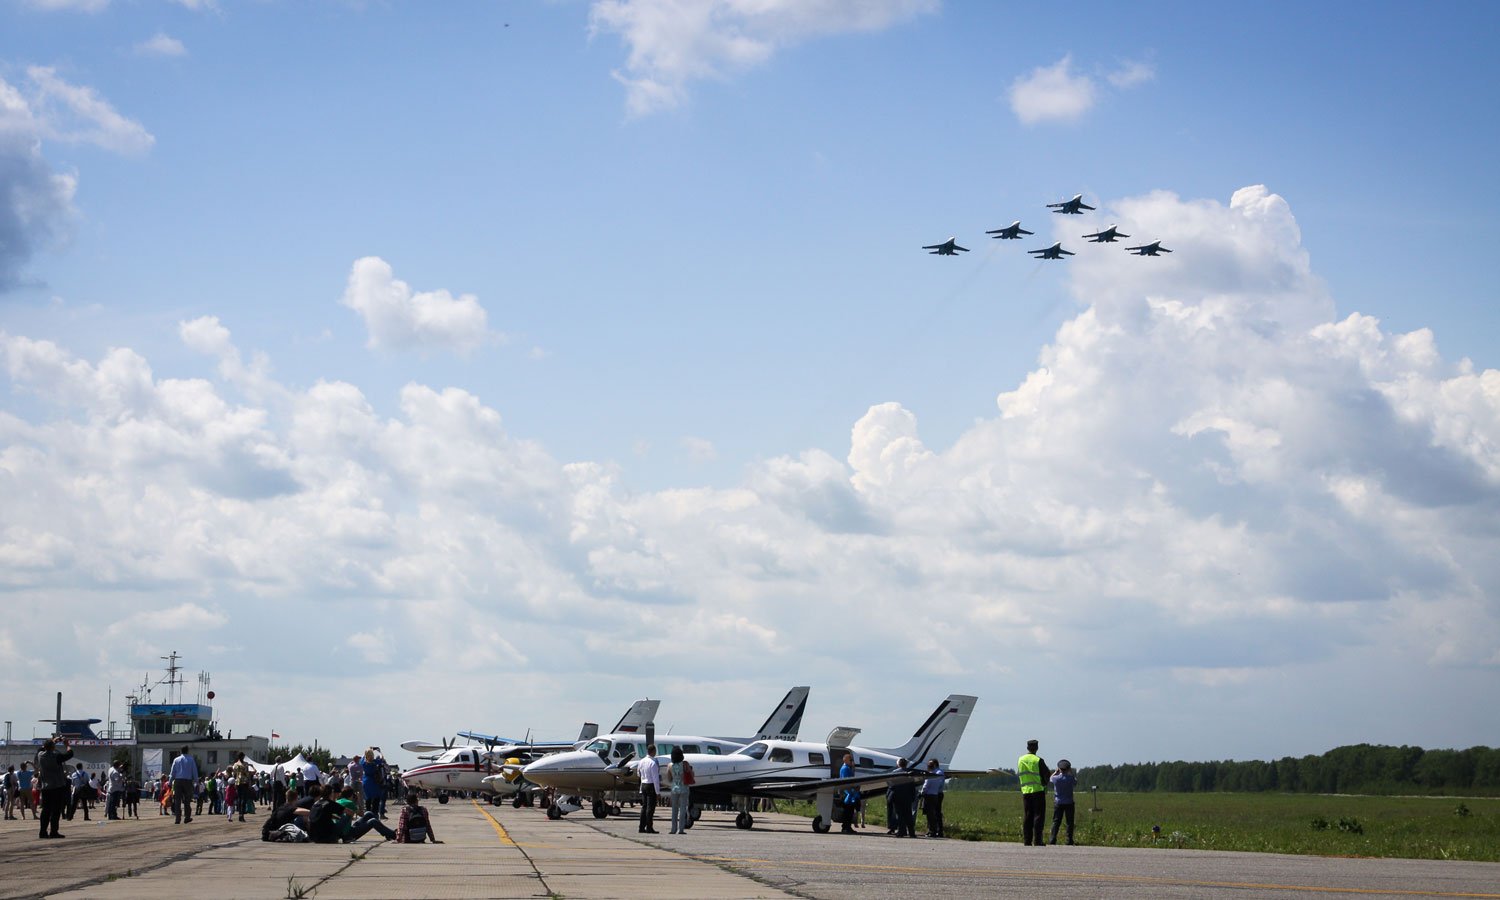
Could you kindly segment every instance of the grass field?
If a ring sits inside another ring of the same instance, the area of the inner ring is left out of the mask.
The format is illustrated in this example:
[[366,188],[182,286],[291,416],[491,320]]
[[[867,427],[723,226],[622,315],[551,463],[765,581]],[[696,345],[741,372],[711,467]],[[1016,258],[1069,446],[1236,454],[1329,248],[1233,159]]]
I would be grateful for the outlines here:
[[[1316,855],[1390,857],[1500,861],[1500,799],[1237,793],[1100,793],[1096,812],[1088,792],[1079,792],[1076,819],[1076,838],[1082,845],[1252,851]],[[948,792],[945,801],[946,833],[950,838],[1020,842],[1020,798],[1017,792],[956,792]],[[870,827],[885,827],[883,799],[871,800],[866,818]],[[813,815],[811,804],[799,804],[784,810]],[[918,817],[918,831],[925,830],[925,821]]]

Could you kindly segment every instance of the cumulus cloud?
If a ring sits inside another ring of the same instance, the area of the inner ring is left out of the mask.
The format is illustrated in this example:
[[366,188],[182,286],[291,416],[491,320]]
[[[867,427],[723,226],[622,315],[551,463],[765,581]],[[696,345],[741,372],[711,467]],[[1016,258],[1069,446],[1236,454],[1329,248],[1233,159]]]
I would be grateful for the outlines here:
[[[1079,120],[1094,108],[1100,97],[1100,87],[1094,77],[1074,71],[1072,57],[1070,53],[1053,65],[1038,67],[1013,82],[1008,93],[1011,108],[1019,121],[1027,125],[1050,122],[1073,122]],[[1155,68],[1145,62],[1126,62],[1119,68],[1105,74],[1104,78],[1116,89],[1127,89],[1155,79]]]
[[678,106],[686,97],[688,84],[699,79],[724,77],[764,63],[780,49],[811,38],[854,31],[875,31],[937,9],[937,0],[759,0],[750,4],[741,0],[595,0],[590,11],[590,34],[611,33],[619,35],[630,49],[626,66],[613,75],[627,90],[627,110],[633,115],[644,115]]
[[54,171],[42,156],[40,138],[42,127],[31,105],[17,88],[0,79],[0,291],[11,289],[22,281],[22,268],[37,251],[65,234],[72,214],[72,203],[78,179],[73,174]]
[[186,55],[187,51],[184,45],[181,41],[162,32],[158,32],[150,38],[137,43],[134,47],[134,52],[138,55],[160,57],[178,57]]
[[[1064,710],[1027,708],[1028,731],[1076,735],[1077,755],[1114,760],[1165,754],[1212,757],[1227,736],[1255,748],[1247,723],[1275,719],[1325,747],[1365,734],[1376,710],[1412,741],[1479,742],[1461,716],[1436,735],[1393,707],[1381,680],[1480,709],[1500,647],[1500,372],[1443,358],[1431,333],[1390,334],[1368,315],[1336,313],[1284,198],[1255,185],[1217,202],[1159,192],[1102,203],[1098,218],[1178,251],[1156,260],[1092,245],[1068,263],[1077,305],[1021,384],[998,386],[995,412],[943,447],[923,440],[919,413],[893,401],[870,407],[836,453],[814,448],[754,463],[738,486],[632,491],[608,462],[564,462],[507,429],[499,411],[468,391],[408,383],[385,413],[353,383],[330,381],[254,394],[236,379],[159,378],[141,355],[122,347],[86,360],[53,343],[0,333],[0,369],[35,411],[0,418],[0,573],[24,634],[37,608],[93,619],[119,596],[192,592],[198,624],[233,637],[270,618],[350,623],[320,682],[336,692],[344,676],[413,706],[413,731],[514,720],[510,700],[410,694],[412,671],[508,672],[508,694],[572,715],[582,702],[622,704],[644,693],[672,697],[674,719],[738,731],[723,710],[757,709],[791,683],[815,683],[828,708],[894,744],[946,692],[967,689],[985,697],[966,746],[1013,746],[1016,699],[995,686],[1063,670],[1080,691]],[[201,318],[181,325],[183,341],[220,362],[239,354],[221,322]],[[263,672],[266,648],[226,644],[215,674]],[[878,693],[834,646],[854,649],[904,675]],[[0,690],[19,691],[50,664],[0,659]],[[286,709],[314,729],[338,728],[319,703]],[[1341,702],[1307,697],[1309,679]],[[563,718],[528,724],[577,728]]]
[[368,335],[367,345],[373,349],[443,349],[465,353],[494,338],[488,330],[486,312],[474,295],[465,294],[455,297],[447,291],[414,292],[406,282],[394,278],[392,267],[379,257],[366,257],[356,261],[351,270],[342,304],[356,311],[364,320]]

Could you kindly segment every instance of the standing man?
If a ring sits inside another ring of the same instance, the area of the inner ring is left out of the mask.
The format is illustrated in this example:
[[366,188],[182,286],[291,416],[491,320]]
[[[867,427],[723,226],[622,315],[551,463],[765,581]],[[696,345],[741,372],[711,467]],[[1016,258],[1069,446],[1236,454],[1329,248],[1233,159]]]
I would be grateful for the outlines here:
[[39,823],[39,838],[65,838],[58,830],[61,817],[68,802],[69,784],[66,762],[74,756],[65,738],[46,739],[35,757],[42,807]]
[[1077,781],[1069,760],[1065,759],[1059,761],[1059,770],[1050,777],[1054,792],[1054,806],[1050,839],[1051,844],[1056,844],[1060,825],[1065,818],[1066,825],[1067,845],[1074,845],[1074,826],[1075,816],[1074,791]]
[[18,792],[18,786],[14,765],[9,765],[0,782],[0,801],[4,807],[4,819],[9,820],[15,819],[12,809]]
[[305,796],[312,786],[320,783],[320,777],[321,773],[318,767],[311,759],[307,759],[302,769],[302,789]]
[[1045,786],[1049,773],[1043,760],[1035,754],[1040,744],[1035,738],[1027,742],[1027,752],[1018,759],[1017,770],[1023,801],[1023,841],[1026,846],[1045,846],[1044,834],[1045,824]]
[[251,797],[253,774],[253,768],[245,759],[244,752],[240,751],[236,753],[236,761],[229,767],[229,779],[235,786],[236,798],[235,802],[237,809],[226,813],[226,815],[238,812],[238,821],[245,822],[245,811],[253,809]]
[[[843,793],[844,814],[840,833],[847,834],[855,834],[853,826],[860,794],[857,789],[845,789]],[[855,770],[852,753],[845,752],[839,774],[839,778],[852,778],[855,774]]]
[[287,786],[287,771],[279,753],[271,772],[272,784],[272,809],[279,809],[286,804]]
[[89,818],[89,810],[85,804],[88,788],[88,774],[84,771],[84,763],[77,763],[76,768],[68,773],[68,778],[70,789],[69,801],[64,814],[64,819],[72,821],[78,809],[82,806],[86,822]]
[[943,814],[942,810],[946,778],[946,774],[940,767],[937,759],[930,759],[926,767],[927,775],[922,788],[922,800],[928,828],[927,837],[945,838]]
[[105,813],[106,819],[117,821],[120,817],[119,810],[127,787],[125,776],[118,763],[112,763],[107,773],[104,784],[106,795],[106,802]]
[[640,787],[642,798],[639,829],[641,833],[657,833],[654,827],[654,812],[657,805],[660,788],[660,777],[659,766],[655,758],[657,750],[655,743],[646,747],[646,756],[635,766],[640,780]]
[[[916,799],[916,791],[915,782],[907,779],[889,786],[887,793],[887,814],[889,818],[890,833],[898,837],[913,838],[915,825],[913,809]],[[896,766],[900,770],[908,770],[908,761],[902,757]]]
[[19,770],[15,774],[15,786],[7,805],[7,813],[19,802],[21,809],[21,814],[20,818],[24,819],[26,810],[31,810],[34,818],[39,814],[33,802],[32,790],[35,773],[29,769],[29,762],[22,762]]
[[192,823],[194,792],[199,774],[195,759],[190,755],[188,747],[183,746],[178,757],[173,759],[170,769],[170,775],[172,783],[171,800],[175,824]]

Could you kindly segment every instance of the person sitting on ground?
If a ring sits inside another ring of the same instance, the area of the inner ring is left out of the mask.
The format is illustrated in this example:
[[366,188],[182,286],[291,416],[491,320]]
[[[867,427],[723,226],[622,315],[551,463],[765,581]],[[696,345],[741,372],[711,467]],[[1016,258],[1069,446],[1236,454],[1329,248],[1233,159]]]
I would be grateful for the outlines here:
[[311,805],[306,798],[292,795],[280,806],[275,808],[263,825],[262,834],[262,841],[272,841],[271,835],[280,830],[284,825],[294,824],[307,831]]
[[340,793],[337,802],[345,811],[341,817],[342,836],[345,843],[351,843],[357,841],[369,831],[374,830],[381,834],[386,840],[395,840],[398,834],[379,821],[378,811],[371,809],[362,814],[357,813],[356,790],[351,787],[345,787]]
[[304,805],[309,805],[309,812],[307,818],[307,829],[311,841],[315,843],[338,843],[342,837],[341,820],[343,816],[343,808],[337,803],[335,798],[325,796],[322,785],[314,784],[308,786],[308,793],[303,799]]
[[418,792],[410,790],[406,795],[406,805],[402,810],[398,822],[396,841],[400,843],[421,843],[429,838],[433,843],[444,843],[435,837],[427,811],[420,805]]

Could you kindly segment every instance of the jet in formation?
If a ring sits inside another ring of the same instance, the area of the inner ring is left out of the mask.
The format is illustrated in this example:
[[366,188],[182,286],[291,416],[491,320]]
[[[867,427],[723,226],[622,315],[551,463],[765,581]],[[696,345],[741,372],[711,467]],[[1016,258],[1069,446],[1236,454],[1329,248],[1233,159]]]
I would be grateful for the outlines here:
[[1086,240],[1096,243],[1111,243],[1120,238],[1128,238],[1130,235],[1119,232],[1117,226],[1112,225],[1108,229],[1081,236]]
[[969,252],[967,248],[956,245],[956,238],[950,237],[947,241],[938,244],[922,246],[922,249],[931,251],[931,255],[943,255],[956,256],[958,252]]
[[1083,210],[1094,210],[1095,208],[1084,203],[1081,193],[1068,200],[1057,203],[1046,204],[1047,208],[1052,208],[1055,213],[1081,215]]
[[1020,235],[1032,235],[1034,232],[1023,229],[1019,220],[1016,220],[1010,225],[1003,228],[987,231],[986,234],[992,235],[994,239],[1015,240],[1020,239]]
[[1057,242],[1047,248],[1028,250],[1028,254],[1033,254],[1035,259],[1047,259],[1060,260],[1065,256],[1077,255],[1072,252],[1062,249],[1061,243]]
[[1161,241],[1158,240],[1146,245],[1126,248],[1127,252],[1140,256],[1157,256],[1161,253],[1171,253],[1171,250],[1161,246]]

